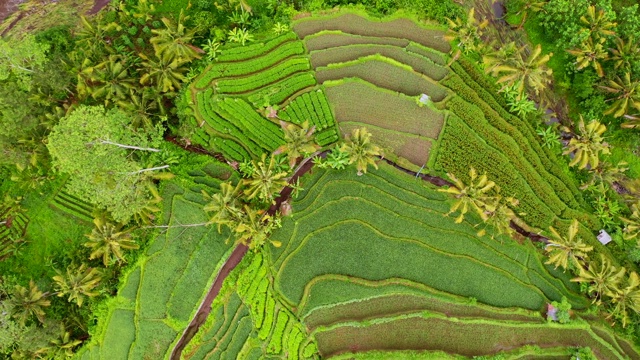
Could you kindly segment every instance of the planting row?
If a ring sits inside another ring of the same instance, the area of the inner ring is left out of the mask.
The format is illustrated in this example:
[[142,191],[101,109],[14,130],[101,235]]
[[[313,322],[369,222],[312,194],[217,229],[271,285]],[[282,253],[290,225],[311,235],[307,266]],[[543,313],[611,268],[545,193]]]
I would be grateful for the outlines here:
[[484,319],[472,319],[450,318],[444,314],[429,312],[420,312],[392,317],[380,318],[373,321],[343,323],[316,330],[315,335],[321,355],[329,356],[350,350],[353,343],[358,342],[358,351],[365,351],[382,349],[415,350],[421,349],[440,350],[450,354],[455,354],[469,357],[483,355],[491,356],[504,349],[518,348],[532,343],[542,347],[556,346],[573,347],[590,347],[598,359],[625,359],[628,355],[621,352],[613,345],[598,336],[587,323],[566,324],[560,327],[545,323],[498,322]]
[[213,304],[211,314],[182,354],[185,359],[202,359],[206,358],[229,359],[241,358],[245,359],[272,358],[302,359],[315,357],[317,350],[315,343],[308,339],[304,328],[290,311],[281,304],[271,289],[267,275],[268,269],[260,254],[247,255],[240,265],[230,274]]
[[351,34],[363,36],[382,37],[389,37],[413,41],[445,53],[449,52],[451,48],[448,42],[444,40],[444,31],[439,28],[420,25],[413,21],[406,18],[401,18],[389,21],[370,20],[355,14],[349,13],[343,13],[336,16],[324,17],[312,17],[304,18],[294,23],[293,28],[300,38],[304,38],[310,35],[327,30],[336,30]]
[[[557,300],[566,295],[576,308],[585,306],[586,300],[575,293],[577,289],[564,274],[559,280],[542,264],[543,260],[531,245],[522,246],[507,239],[497,241],[486,236],[478,237],[472,223],[455,224],[452,219],[443,216],[450,208],[442,194],[397,177],[394,169],[381,162],[380,169],[364,177],[357,177],[354,171],[342,171],[314,172],[313,176],[322,177],[292,205],[296,210],[271,237],[283,243],[281,248],[271,249],[273,266],[277,270],[276,287],[291,304],[296,306],[300,303],[306,285],[322,274],[340,274],[371,280],[402,278],[461,296],[477,298],[479,302],[502,307],[515,306],[538,310],[549,299]],[[305,176],[302,183],[305,188],[309,186]],[[457,269],[453,273],[442,269]],[[505,289],[498,294],[496,288]]]
[[323,130],[328,128],[335,127],[335,121],[326,96],[321,89],[299,95],[290,102],[286,108],[279,113],[279,117],[285,120],[296,124],[300,124],[308,120],[311,125],[316,126],[316,130]]
[[89,203],[75,196],[71,195],[64,191],[60,191],[54,198],[51,204],[53,207],[62,211],[65,213],[84,221],[91,222],[93,219],[93,215],[94,207]]
[[409,96],[419,96],[423,94],[429,95],[433,101],[438,102],[444,99],[447,93],[447,90],[435,83],[430,79],[413,71],[409,66],[399,63],[394,60],[378,55],[374,55],[359,59],[355,61],[338,64],[331,64],[331,66],[318,68],[316,70],[316,75],[318,82],[322,83],[329,80],[338,80],[346,78],[358,78],[382,88],[391,90],[402,93]]
[[332,63],[340,63],[359,59],[359,58],[378,54],[410,66],[413,70],[430,78],[436,80],[442,80],[449,72],[447,68],[436,64],[429,59],[418,54],[409,52],[402,48],[394,46],[382,45],[363,44],[337,47],[311,52],[311,63],[314,68],[325,66]]
[[242,132],[248,136],[262,148],[271,152],[284,143],[284,134],[281,128],[261,115],[248,103],[242,99],[225,97],[216,99],[210,103],[215,112],[229,123],[238,127]]
[[299,72],[289,76],[273,84],[264,87],[251,93],[247,98],[256,107],[264,106],[264,104],[276,105],[282,103],[293,95],[309,87],[316,85],[316,79],[314,73],[311,71],[307,71],[303,72]]
[[244,77],[226,78],[213,82],[213,85],[218,93],[231,94],[237,94],[244,93],[261,88],[276,82],[281,79],[293,74],[311,69],[309,61],[306,57],[292,57],[277,64],[277,65],[258,73]]
[[307,48],[310,52],[336,47],[355,45],[362,45],[366,44],[375,45],[387,45],[401,47],[403,48],[408,46],[411,42],[405,39],[386,37],[364,36],[351,34],[338,31],[325,30],[308,36],[304,38],[304,42]]
[[243,61],[233,62],[217,62],[210,66],[198,80],[196,84],[197,88],[204,88],[215,78],[241,76],[255,73],[273,66],[287,58],[292,56],[304,54],[306,51],[301,41],[293,41],[286,43],[272,51],[267,53],[262,56]]
[[292,32],[288,32],[265,42],[252,43],[252,44],[230,48],[223,48],[221,54],[217,56],[217,61],[239,61],[248,59],[259,56],[276,48],[289,41],[297,40],[297,35]]

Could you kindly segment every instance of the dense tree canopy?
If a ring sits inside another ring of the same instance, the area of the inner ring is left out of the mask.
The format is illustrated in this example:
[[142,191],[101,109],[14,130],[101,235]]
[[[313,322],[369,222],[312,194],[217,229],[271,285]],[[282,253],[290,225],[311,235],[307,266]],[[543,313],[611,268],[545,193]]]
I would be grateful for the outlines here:
[[127,220],[144,206],[149,196],[145,185],[148,169],[143,169],[140,162],[145,156],[144,152],[159,152],[151,146],[158,146],[161,139],[162,129],[157,126],[154,131],[144,133],[138,132],[131,127],[131,118],[121,111],[116,109],[106,111],[103,106],[82,106],[63,118],[50,134],[47,146],[53,159],[54,166],[60,171],[70,175],[68,188],[71,192],[94,203],[100,207],[108,209],[117,221]]

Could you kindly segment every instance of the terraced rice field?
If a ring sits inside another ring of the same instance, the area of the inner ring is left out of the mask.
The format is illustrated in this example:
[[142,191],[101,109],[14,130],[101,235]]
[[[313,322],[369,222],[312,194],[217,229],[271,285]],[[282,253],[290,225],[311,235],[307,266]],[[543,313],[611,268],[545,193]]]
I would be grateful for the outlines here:
[[444,124],[444,114],[428,106],[418,107],[415,100],[405,95],[379,88],[363,81],[347,80],[326,86],[327,95],[335,113],[336,118],[342,133],[350,133],[353,128],[365,127],[372,133],[375,140],[378,144],[391,150],[391,152],[408,160],[414,165],[421,166],[427,162],[432,144],[437,139]]
[[[204,223],[209,219],[202,209],[202,195],[191,190],[206,189],[211,192],[217,188],[192,182],[181,184],[171,182],[166,184],[161,194],[163,198],[163,223],[171,227],[159,233],[131,273],[126,276],[117,296],[110,305],[110,315],[107,322],[99,325],[99,333],[93,337],[93,342],[80,354],[82,359],[127,359],[164,358],[172,349],[172,345],[182,333],[191,319],[217,272],[232,249],[226,241],[228,233],[218,234],[216,227],[180,227],[180,225]],[[193,179],[206,178],[203,174],[217,174],[224,179],[225,174],[218,171],[220,167],[213,164],[202,169]]]
[[438,152],[433,163],[434,170],[452,173],[466,181],[469,167],[473,166],[481,173],[486,172],[501,188],[503,192],[515,197],[521,202],[517,209],[527,224],[543,229],[553,226],[565,232],[571,219],[576,218],[585,226],[581,230],[581,235],[592,245],[603,251],[607,251],[595,238],[589,229],[593,231],[599,229],[598,221],[586,210],[587,206],[576,186],[559,165],[559,161],[554,154],[540,144],[534,129],[530,123],[508,113],[490,91],[495,90],[495,84],[489,83],[474,65],[463,59],[451,67],[455,72],[440,82],[456,94],[448,99],[445,106],[450,113],[439,144]]
[[273,291],[267,274],[268,268],[261,254],[247,256],[234,275],[227,279],[226,287],[221,291],[212,307],[212,313],[182,354],[184,359],[261,359],[266,357],[276,359],[300,359],[313,358],[317,351],[315,343],[308,337],[304,328],[294,315],[279,300]]
[[[521,246],[506,239],[500,241],[476,237],[476,231],[470,224],[458,225],[444,216],[449,206],[444,195],[419,185],[398,178],[397,171],[382,163],[381,170],[365,177],[357,177],[354,172],[317,172],[303,184],[309,188],[302,199],[293,203],[294,215],[285,220],[283,228],[272,235],[284,245],[279,249],[271,249],[276,288],[293,307],[301,306],[307,286],[315,283],[315,277],[327,274],[338,274],[373,281],[399,278],[461,296],[477,298],[479,302],[496,306],[541,309],[545,301],[566,296],[579,308],[585,306],[585,300],[575,293],[575,285],[556,279],[542,263],[542,259],[533,248]],[[440,269],[458,269],[454,272],[441,272]],[[504,289],[499,294],[489,289]]]

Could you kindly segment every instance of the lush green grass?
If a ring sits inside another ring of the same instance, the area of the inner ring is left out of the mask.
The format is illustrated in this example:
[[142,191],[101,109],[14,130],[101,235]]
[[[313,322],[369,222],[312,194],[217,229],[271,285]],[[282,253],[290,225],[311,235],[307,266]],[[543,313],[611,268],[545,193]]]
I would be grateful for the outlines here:
[[135,339],[136,331],[134,315],[134,311],[118,309],[112,313],[112,320],[109,327],[107,329],[104,338],[104,342],[110,345],[101,347],[101,359],[128,359],[130,348]]
[[[566,283],[553,277],[541,263],[542,259],[533,247],[519,245],[512,240],[500,237],[496,241],[487,237],[477,238],[475,229],[469,223],[455,224],[452,219],[444,216],[450,206],[443,195],[393,174],[397,171],[381,163],[381,169],[358,178],[352,170],[323,172],[318,170],[313,176],[319,178],[300,200],[293,202],[294,215],[285,220],[283,228],[273,234],[273,238],[283,242],[281,249],[272,249],[272,261],[277,273],[275,284],[286,300],[295,306],[300,303],[306,285],[316,277],[325,274],[341,274],[374,281],[395,278],[405,279],[465,297],[474,297],[484,303],[502,307],[515,306],[539,310],[548,299],[559,299],[564,293],[578,306],[584,306],[585,299],[566,289]],[[499,294],[493,289],[503,289]]]
[[556,346],[577,347],[590,347],[600,359],[624,359],[625,355],[618,352],[609,344],[595,334],[587,323],[577,323],[561,325],[550,323],[537,324],[510,322],[497,322],[481,319],[466,319],[450,318],[438,314],[425,312],[391,318],[379,319],[375,321],[345,323],[326,328],[319,328],[315,333],[321,354],[327,356],[355,349],[360,351],[377,350],[416,349],[441,350],[448,353],[469,356],[487,355],[494,354],[504,349],[516,348],[533,343],[542,347]]
[[81,221],[74,217],[51,207],[50,203],[55,195],[63,186],[65,179],[59,178],[52,181],[43,188],[30,191],[25,195],[22,205],[26,210],[25,214],[29,219],[27,230],[26,244],[22,246],[18,254],[10,257],[0,263],[0,271],[4,274],[12,274],[26,282],[30,279],[35,279],[39,281],[49,282],[51,277],[56,275],[55,268],[61,268],[61,264],[70,261],[76,253],[84,249],[83,244],[87,241],[84,235],[91,232],[91,224]]
[[338,30],[346,33],[363,36],[386,37],[405,39],[410,40],[446,53],[450,52],[450,45],[441,39],[444,33],[439,26],[422,26],[410,19],[401,17],[393,20],[380,20],[363,17],[352,13],[344,12],[326,17],[316,17],[304,18],[294,23],[293,29],[298,35],[301,38],[326,30]]

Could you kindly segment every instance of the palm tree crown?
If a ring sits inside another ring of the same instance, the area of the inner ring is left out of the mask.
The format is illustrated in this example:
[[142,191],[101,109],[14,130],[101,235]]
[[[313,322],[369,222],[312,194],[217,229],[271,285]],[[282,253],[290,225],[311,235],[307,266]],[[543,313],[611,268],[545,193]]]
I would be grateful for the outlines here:
[[73,270],[67,268],[66,274],[58,273],[58,275],[53,277],[53,279],[56,283],[59,297],[68,296],[68,302],[74,301],[78,306],[82,306],[85,296],[93,297],[99,294],[91,291],[99,284],[101,280],[99,270],[92,268],[87,268],[85,264],[83,264],[78,268]]
[[287,185],[287,173],[283,171],[278,171],[276,164],[275,157],[271,157],[267,163],[266,158],[266,154],[263,154],[259,162],[252,161],[253,170],[249,179],[245,179],[244,183],[247,187],[244,192],[248,199],[252,199],[256,198],[263,202],[269,202],[273,201],[275,194],[280,191],[283,187]]
[[578,133],[570,141],[566,150],[562,153],[565,155],[573,153],[574,157],[568,166],[573,166],[578,165],[579,169],[584,169],[588,165],[593,169],[597,168],[600,162],[599,158],[600,154],[610,154],[609,146],[604,140],[603,134],[606,130],[606,126],[598,121],[593,119],[586,127],[581,114],[578,126]]
[[594,302],[600,303],[603,295],[612,292],[618,291],[618,286],[622,279],[625,273],[625,268],[616,268],[607,257],[600,253],[600,262],[592,261],[587,266],[579,268],[579,275],[571,280],[575,282],[588,283],[587,290],[589,294],[594,295]]
[[546,263],[554,265],[557,269],[558,265],[565,269],[569,268],[570,263],[579,268],[581,267],[581,263],[588,257],[588,252],[592,251],[593,247],[585,244],[581,238],[577,236],[579,224],[578,220],[575,218],[570,226],[566,237],[561,235],[552,227],[550,227],[551,237],[545,249],[549,256],[549,258]]
[[29,289],[16,284],[11,301],[14,307],[14,317],[18,318],[21,324],[24,325],[29,318],[33,315],[43,324],[45,314],[43,307],[50,306],[50,301],[45,298],[48,295],[39,290],[37,286],[32,279],[29,284]]
[[96,218],[94,221],[95,226],[91,234],[85,235],[90,239],[84,245],[93,249],[90,255],[90,259],[101,257],[105,266],[108,266],[114,257],[117,262],[125,262],[122,250],[136,249],[140,247],[131,238],[131,234],[127,231],[121,231],[121,227],[108,222],[102,218]]
[[375,161],[377,156],[383,156],[383,152],[381,148],[371,142],[372,134],[368,132],[366,128],[358,128],[353,130],[345,143],[339,149],[349,155],[349,164],[356,164],[358,175],[366,174],[368,165],[372,165],[376,170],[378,167]]
[[289,166],[293,167],[299,158],[310,155],[321,147],[315,144],[313,135],[315,131],[315,126],[309,127],[309,122],[305,121],[299,126],[281,121],[280,123],[284,133],[285,144],[281,146],[274,151],[274,155],[282,153],[286,153],[289,160]]
[[487,213],[492,213],[496,211],[497,203],[497,197],[490,195],[495,186],[495,182],[488,180],[486,173],[479,177],[475,169],[472,166],[469,172],[470,181],[468,186],[453,174],[447,173],[448,178],[453,182],[455,186],[444,189],[440,189],[437,191],[445,192],[454,196],[456,200],[451,206],[450,210],[447,215],[460,210],[460,215],[456,218],[455,222],[460,223],[464,220],[464,216],[471,207],[485,222],[488,218]]

